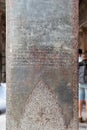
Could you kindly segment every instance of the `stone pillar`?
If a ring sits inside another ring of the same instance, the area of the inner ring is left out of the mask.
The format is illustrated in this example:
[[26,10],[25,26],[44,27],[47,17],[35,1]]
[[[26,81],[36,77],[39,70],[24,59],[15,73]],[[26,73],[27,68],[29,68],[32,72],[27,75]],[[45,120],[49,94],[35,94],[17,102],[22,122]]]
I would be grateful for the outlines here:
[[78,20],[77,22],[78,16],[78,4],[77,0],[18,0],[7,0],[7,5],[6,3],[7,9],[7,68],[7,130],[67,130],[78,130],[77,125],[78,127],[77,120],[77,80],[77,44]]

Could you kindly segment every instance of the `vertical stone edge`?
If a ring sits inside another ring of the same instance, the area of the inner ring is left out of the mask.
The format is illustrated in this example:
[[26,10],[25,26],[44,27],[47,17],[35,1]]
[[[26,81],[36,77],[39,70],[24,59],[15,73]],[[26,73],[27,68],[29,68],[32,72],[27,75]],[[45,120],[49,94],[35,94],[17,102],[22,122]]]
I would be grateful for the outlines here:
[[74,49],[73,56],[73,86],[74,100],[74,111],[73,109],[74,113],[74,121],[75,119],[77,130],[79,128],[78,121],[78,38],[79,24],[79,0],[73,0],[73,17],[72,21],[73,31],[73,35],[72,33],[73,37],[72,39],[73,41],[72,40],[73,46],[73,51]]
[[10,118],[9,114],[10,116],[10,112],[8,111],[10,111],[9,106],[10,108],[10,99],[11,95],[10,97],[11,94],[9,85],[10,77],[11,79],[10,74],[11,69],[10,66],[11,62],[10,61],[10,30],[11,22],[10,18],[11,20],[10,13],[10,6],[11,0],[5,0],[6,8],[6,84],[7,88],[6,93],[6,130],[9,130],[10,129],[9,125],[8,121],[9,123]]

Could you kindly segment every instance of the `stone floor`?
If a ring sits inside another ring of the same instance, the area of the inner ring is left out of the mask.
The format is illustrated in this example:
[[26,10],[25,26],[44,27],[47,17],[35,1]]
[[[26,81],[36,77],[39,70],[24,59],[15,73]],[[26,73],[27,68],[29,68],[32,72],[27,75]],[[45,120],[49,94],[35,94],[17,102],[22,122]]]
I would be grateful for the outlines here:
[[84,124],[79,124],[79,130],[87,130],[87,124],[83,123]]

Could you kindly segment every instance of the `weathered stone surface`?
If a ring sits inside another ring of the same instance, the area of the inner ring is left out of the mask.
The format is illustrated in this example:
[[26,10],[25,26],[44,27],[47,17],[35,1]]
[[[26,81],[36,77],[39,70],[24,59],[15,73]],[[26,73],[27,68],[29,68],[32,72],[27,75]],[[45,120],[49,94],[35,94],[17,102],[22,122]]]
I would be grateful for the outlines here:
[[77,18],[77,11],[76,13],[77,4],[75,0],[68,0],[70,1],[64,0],[29,0],[19,0],[21,1],[13,0],[7,0],[7,24],[10,23],[7,27],[7,50],[8,48],[7,55],[7,68],[10,72],[7,72],[7,82],[8,86],[7,99],[8,108],[7,109],[7,130],[11,129],[12,130],[27,130],[25,129],[34,130],[49,130],[47,129],[54,130],[77,130],[77,88],[77,84],[76,60],[77,62],[76,55],[76,51],[77,41],[76,43],[77,36],[77,32],[75,28],[77,25],[77,21],[74,19]]

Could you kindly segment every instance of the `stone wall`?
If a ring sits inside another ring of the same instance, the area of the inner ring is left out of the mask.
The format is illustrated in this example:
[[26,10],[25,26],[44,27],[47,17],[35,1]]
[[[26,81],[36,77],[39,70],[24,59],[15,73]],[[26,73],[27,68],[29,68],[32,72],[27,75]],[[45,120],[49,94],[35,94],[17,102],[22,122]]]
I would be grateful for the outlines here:
[[77,35],[78,29],[77,31],[78,25],[78,4],[77,0],[28,0],[7,0],[7,43],[7,103],[7,130],[38,130],[78,130],[77,125],[78,127],[77,120],[77,62],[77,39],[78,33]]

